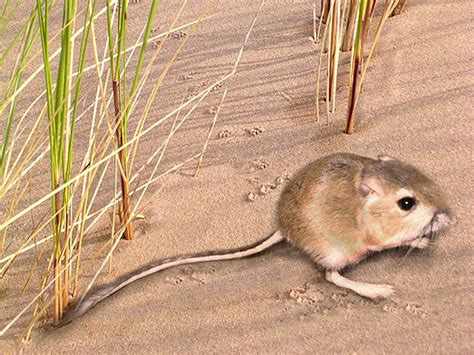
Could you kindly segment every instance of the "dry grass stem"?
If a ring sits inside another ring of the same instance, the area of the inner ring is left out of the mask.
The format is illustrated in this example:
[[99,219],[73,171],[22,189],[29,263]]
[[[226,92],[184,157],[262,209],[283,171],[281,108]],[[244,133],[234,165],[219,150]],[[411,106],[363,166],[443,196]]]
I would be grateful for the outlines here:
[[224,91],[219,104],[215,113],[210,127],[208,133],[202,152],[197,164],[195,172],[194,177],[197,177],[198,171],[202,163],[203,158],[205,153],[206,153],[208,144],[218,116],[222,105],[225,99],[227,92],[227,87]]

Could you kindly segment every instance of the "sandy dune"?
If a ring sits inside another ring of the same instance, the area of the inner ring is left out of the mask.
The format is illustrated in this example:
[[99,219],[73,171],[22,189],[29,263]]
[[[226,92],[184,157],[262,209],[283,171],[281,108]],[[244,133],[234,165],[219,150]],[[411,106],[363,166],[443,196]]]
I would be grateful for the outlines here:
[[[287,246],[279,246],[260,256],[249,259],[176,268],[144,279],[116,294],[70,325],[55,331],[39,328],[29,344],[19,344],[20,325],[0,341],[0,347],[11,350],[21,348],[30,353],[225,353],[436,353],[465,354],[473,351],[472,229],[472,135],[474,75],[473,2],[465,1],[410,1],[405,13],[389,20],[367,78],[359,108],[357,135],[341,135],[346,111],[348,61],[343,57],[337,110],[327,125],[315,122],[314,94],[316,61],[320,50],[309,39],[312,33],[311,1],[268,1],[258,19],[235,78],[212,94],[172,141],[163,168],[201,151],[212,116],[212,106],[217,106],[224,86],[229,89],[198,178],[193,178],[195,162],[169,178],[163,190],[150,200],[143,213],[147,218],[137,223],[137,239],[122,244],[115,255],[111,273],[102,275],[100,284],[154,260],[178,254],[242,246],[267,236],[276,228],[274,214],[281,185],[262,195],[260,188],[292,173],[311,160],[336,151],[347,151],[373,157],[385,152],[421,168],[441,184],[449,194],[459,222],[440,238],[434,248],[404,256],[406,251],[392,251],[377,255],[347,272],[348,277],[361,281],[393,284],[398,292],[392,300],[372,302],[331,285],[306,257]],[[151,117],[158,117],[180,103],[184,91],[192,92],[229,71],[257,9],[257,1],[228,1],[219,4],[220,15],[202,24],[189,41],[169,76]],[[25,304],[14,299],[28,258],[6,280],[0,295],[2,325]],[[142,162],[169,130],[167,126],[145,139],[140,155]],[[138,26],[148,3],[130,4],[131,23]],[[203,10],[202,2],[192,3],[186,11],[183,22],[194,18]],[[88,249],[108,236],[105,228],[89,238]],[[90,260],[83,281],[91,277],[97,261]],[[165,17],[170,17],[179,6],[170,0],[168,5]],[[257,197],[252,203],[247,200],[251,191]]]

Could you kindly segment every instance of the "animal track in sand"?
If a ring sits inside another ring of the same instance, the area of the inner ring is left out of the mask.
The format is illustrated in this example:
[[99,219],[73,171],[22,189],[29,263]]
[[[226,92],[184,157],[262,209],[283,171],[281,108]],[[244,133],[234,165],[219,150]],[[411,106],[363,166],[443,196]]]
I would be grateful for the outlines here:
[[255,193],[251,192],[249,192],[247,196],[247,200],[251,202],[255,201],[257,199],[257,195]]
[[197,92],[195,90],[191,90],[187,95],[185,99],[187,101],[191,100],[193,98],[197,95]]
[[220,83],[216,84],[211,90],[211,92],[219,90],[222,86],[222,84]]
[[248,179],[248,182],[253,185],[259,185],[260,183],[260,179],[257,177],[252,177]]
[[258,192],[252,192],[252,191],[247,194],[247,200],[250,201],[255,201],[259,196],[263,196],[268,194],[277,188],[277,184],[273,184],[269,183],[271,184],[263,184],[258,188]]
[[383,305],[382,310],[386,312],[393,313],[397,311],[398,309],[397,304],[391,301]]
[[210,107],[209,105],[208,112],[208,113],[212,114],[216,114],[217,112],[217,107],[213,105],[211,105]]
[[169,276],[165,278],[166,282],[170,284],[177,285],[181,284],[184,280],[182,278],[178,277],[171,277]]
[[310,306],[314,306],[315,304],[320,303],[324,301],[325,297],[322,292],[313,285],[306,283],[304,287],[297,287],[290,290],[288,294],[289,298],[295,301],[299,304]]
[[261,170],[267,169],[270,165],[266,160],[262,158],[258,158],[253,161],[253,166]]
[[[281,296],[276,299],[284,305],[283,312],[293,312],[297,309],[305,311],[299,317],[300,321],[304,319],[309,315],[313,313],[317,313],[325,315],[338,310],[345,310],[351,314],[358,310],[368,307],[376,307],[386,312],[396,312],[403,309],[403,307],[399,307],[397,303],[391,300],[384,303],[363,298],[346,290],[332,292],[328,292],[324,287],[322,289],[319,282],[313,280],[304,283],[303,286],[292,288]],[[414,314],[422,314],[422,318],[427,316],[417,305],[411,305],[405,308]]]
[[280,298],[285,306],[283,310],[287,313],[296,307],[303,307],[305,313],[299,316],[299,320],[304,320],[305,317],[311,313],[327,314],[330,309],[328,306],[328,297],[314,284],[307,282],[302,286],[293,288],[285,293],[286,297],[282,297]]
[[205,284],[207,281],[207,275],[205,274],[198,273],[194,273],[190,275],[191,280],[199,283],[200,284]]
[[188,266],[183,267],[179,269],[180,275],[170,276],[166,277],[166,282],[173,285],[177,285],[186,284],[191,282],[193,283],[206,284],[208,280],[209,275],[216,272],[216,267],[212,265],[202,270],[196,270],[192,267]]
[[288,180],[289,180],[287,172],[278,177],[274,178],[274,182],[265,183],[261,183],[259,177],[253,177],[249,178],[249,182],[256,187],[256,191],[252,191],[247,194],[247,201],[254,201],[260,196],[264,196],[271,193]]
[[175,31],[177,32],[172,32],[169,36],[173,38],[177,38],[177,39],[185,37],[187,34],[186,32],[182,31]]
[[188,73],[183,76],[185,80],[189,80],[193,79],[197,76],[197,72],[193,72],[195,71]]
[[229,130],[225,129],[221,131],[218,134],[218,136],[220,139],[229,138],[232,136],[232,132]]
[[408,303],[407,305],[406,303],[405,310],[408,312],[414,315],[419,316],[422,318],[426,318],[427,317],[427,313],[425,312],[420,304],[412,303]]
[[257,136],[263,133],[265,131],[260,127],[255,127],[251,128],[245,128],[244,131],[247,132],[248,135],[253,136]]
[[415,316],[420,316],[424,320],[428,315],[421,305],[417,303],[405,303],[401,304],[401,302],[395,299],[391,299],[386,302],[382,307],[382,311],[390,313],[397,313],[405,311]]
[[259,190],[261,195],[264,195],[269,194],[272,190],[276,189],[277,185],[273,184],[265,184],[261,185]]

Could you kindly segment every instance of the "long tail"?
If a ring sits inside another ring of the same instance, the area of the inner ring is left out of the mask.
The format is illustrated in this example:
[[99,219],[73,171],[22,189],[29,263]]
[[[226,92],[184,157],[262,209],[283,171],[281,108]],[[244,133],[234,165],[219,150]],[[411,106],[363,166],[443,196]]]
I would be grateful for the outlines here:
[[205,262],[227,260],[241,258],[257,254],[284,240],[284,238],[280,231],[277,231],[269,237],[246,247],[233,249],[221,250],[199,253],[191,255],[182,255],[167,259],[161,260],[152,265],[145,266],[121,277],[114,283],[97,290],[87,297],[71,311],[67,313],[58,325],[58,327],[62,326],[71,322],[84,314],[98,303],[133,282],[154,273],[176,266]]

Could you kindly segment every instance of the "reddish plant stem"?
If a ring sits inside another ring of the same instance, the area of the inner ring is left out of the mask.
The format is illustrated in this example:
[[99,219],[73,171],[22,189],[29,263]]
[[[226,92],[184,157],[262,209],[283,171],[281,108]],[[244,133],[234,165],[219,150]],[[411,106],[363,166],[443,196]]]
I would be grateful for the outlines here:
[[354,131],[354,120],[355,116],[356,98],[358,83],[360,60],[357,56],[354,61],[354,65],[352,85],[351,84],[349,101],[348,116],[347,123],[345,133],[348,134],[352,134]]
[[[130,205],[129,188],[127,174],[126,152],[124,148],[118,152],[120,168],[120,176],[122,196],[122,206],[119,213],[121,222],[125,227],[123,237],[124,239],[129,240],[133,239],[133,226],[130,217]],[[121,117],[119,101],[119,95],[118,84],[116,80],[112,81],[113,88],[116,130],[115,129],[118,149],[123,146],[123,138],[121,126]]]

